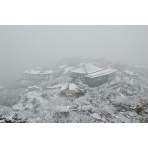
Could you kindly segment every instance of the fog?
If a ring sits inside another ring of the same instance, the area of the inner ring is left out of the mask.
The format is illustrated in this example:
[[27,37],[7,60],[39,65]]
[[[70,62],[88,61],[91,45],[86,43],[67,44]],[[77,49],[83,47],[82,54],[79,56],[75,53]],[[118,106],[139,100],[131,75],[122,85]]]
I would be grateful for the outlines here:
[[22,72],[26,69],[36,66],[49,66],[64,56],[86,56],[103,57],[114,62],[122,62],[135,65],[148,65],[148,57],[147,59],[148,51],[148,26],[0,26],[0,79],[13,79],[19,77]]

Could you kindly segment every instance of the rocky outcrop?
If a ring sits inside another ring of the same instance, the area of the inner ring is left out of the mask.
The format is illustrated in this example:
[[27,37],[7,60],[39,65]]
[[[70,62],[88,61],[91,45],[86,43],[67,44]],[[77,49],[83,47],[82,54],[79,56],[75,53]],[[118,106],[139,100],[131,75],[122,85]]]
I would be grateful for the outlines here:
[[25,119],[23,119],[19,117],[17,112],[13,111],[11,108],[3,106],[0,106],[0,123],[27,123],[27,120]]
[[144,123],[148,123],[148,101],[143,99],[142,98],[138,104],[137,104],[135,108],[135,112],[140,116],[140,122]]

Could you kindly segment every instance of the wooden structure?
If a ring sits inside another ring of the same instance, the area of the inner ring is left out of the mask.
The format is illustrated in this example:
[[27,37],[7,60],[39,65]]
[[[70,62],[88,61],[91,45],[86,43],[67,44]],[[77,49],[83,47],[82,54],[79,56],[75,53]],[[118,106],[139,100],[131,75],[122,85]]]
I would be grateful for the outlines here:
[[63,84],[60,90],[62,94],[68,97],[75,97],[78,90],[78,88],[76,84],[69,82],[65,83],[67,84]]
[[122,75],[123,79],[124,77],[128,79],[128,82],[134,84],[139,81],[139,77],[137,73],[134,72],[129,70],[125,70],[123,73],[123,77]]
[[85,82],[88,86],[93,87],[98,86],[105,83],[113,81],[116,77],[116,70],[112,69],[105,69],[103,70],[102,70],[98,72],[91,74],[86,75],[85,78]]
[[129,70],[126,70],[123,72],[124,76],[128,76],[130,78],[137,78],[138,76],[138,74],[134,72]]
[[23,75],[23,78],[27,80],[48,80],[52,78],[54,72],[51,70],[44,71],[42,70],[36,69],[32,69],[30,70],[26,70]]

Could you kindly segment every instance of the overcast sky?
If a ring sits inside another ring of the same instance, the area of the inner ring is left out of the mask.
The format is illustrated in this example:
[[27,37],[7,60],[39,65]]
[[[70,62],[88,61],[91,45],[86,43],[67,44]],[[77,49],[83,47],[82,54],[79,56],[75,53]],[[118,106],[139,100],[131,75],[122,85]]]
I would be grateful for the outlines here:
[[17,76],[25,69],[34,66],[47,66],[53,64],[57,60],[63,56],[67,56],[78,55],[87,56],[89,55],[97,57],[103,57],[107,59],[111,60],[115,62],[125,62],[130,64],[141,65],[148,65],[148,26],[0,26],[0,78],[5,78],[9,77],[12,78]]

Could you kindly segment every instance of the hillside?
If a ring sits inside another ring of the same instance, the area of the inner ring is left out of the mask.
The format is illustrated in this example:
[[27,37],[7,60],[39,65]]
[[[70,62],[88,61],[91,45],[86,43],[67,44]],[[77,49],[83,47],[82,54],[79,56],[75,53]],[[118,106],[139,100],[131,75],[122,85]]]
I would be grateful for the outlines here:
[[[0,122],[13,123],[19,122],[20,123],[25,122],[32,123],[41,123],[45,122],[50,123],[100,123],[124,123],[147,122],[147,120],[142,120],[145,115],[137,113],[137,105],[143,100],[147,101],[148,95],[148,87],[146,87],[141,79],[133,80],[125,76],[124,78],[121,77],[122,71],[117,72],[116,80],[115,80],[110,83],[106,83],[100,86],[94,88],[83,85],[87,91],[84,96],[74,97],[67,97],[61,94],[60,89],[63,84],[71,80],[70,76],[70,72],[77,64],[72,60],[75,64],[63,62],[56,67],[56,73],[52,79],[48,81],[43,81],[41,82],[21,80],[18,81],[12,85],[4,85],[0,90]],[[81,81],[77,80],[76,84],[82,85]],[[78,62],[78,66],[82,61],[82,60]],[[146,107],[143,109],[146,110]]]

